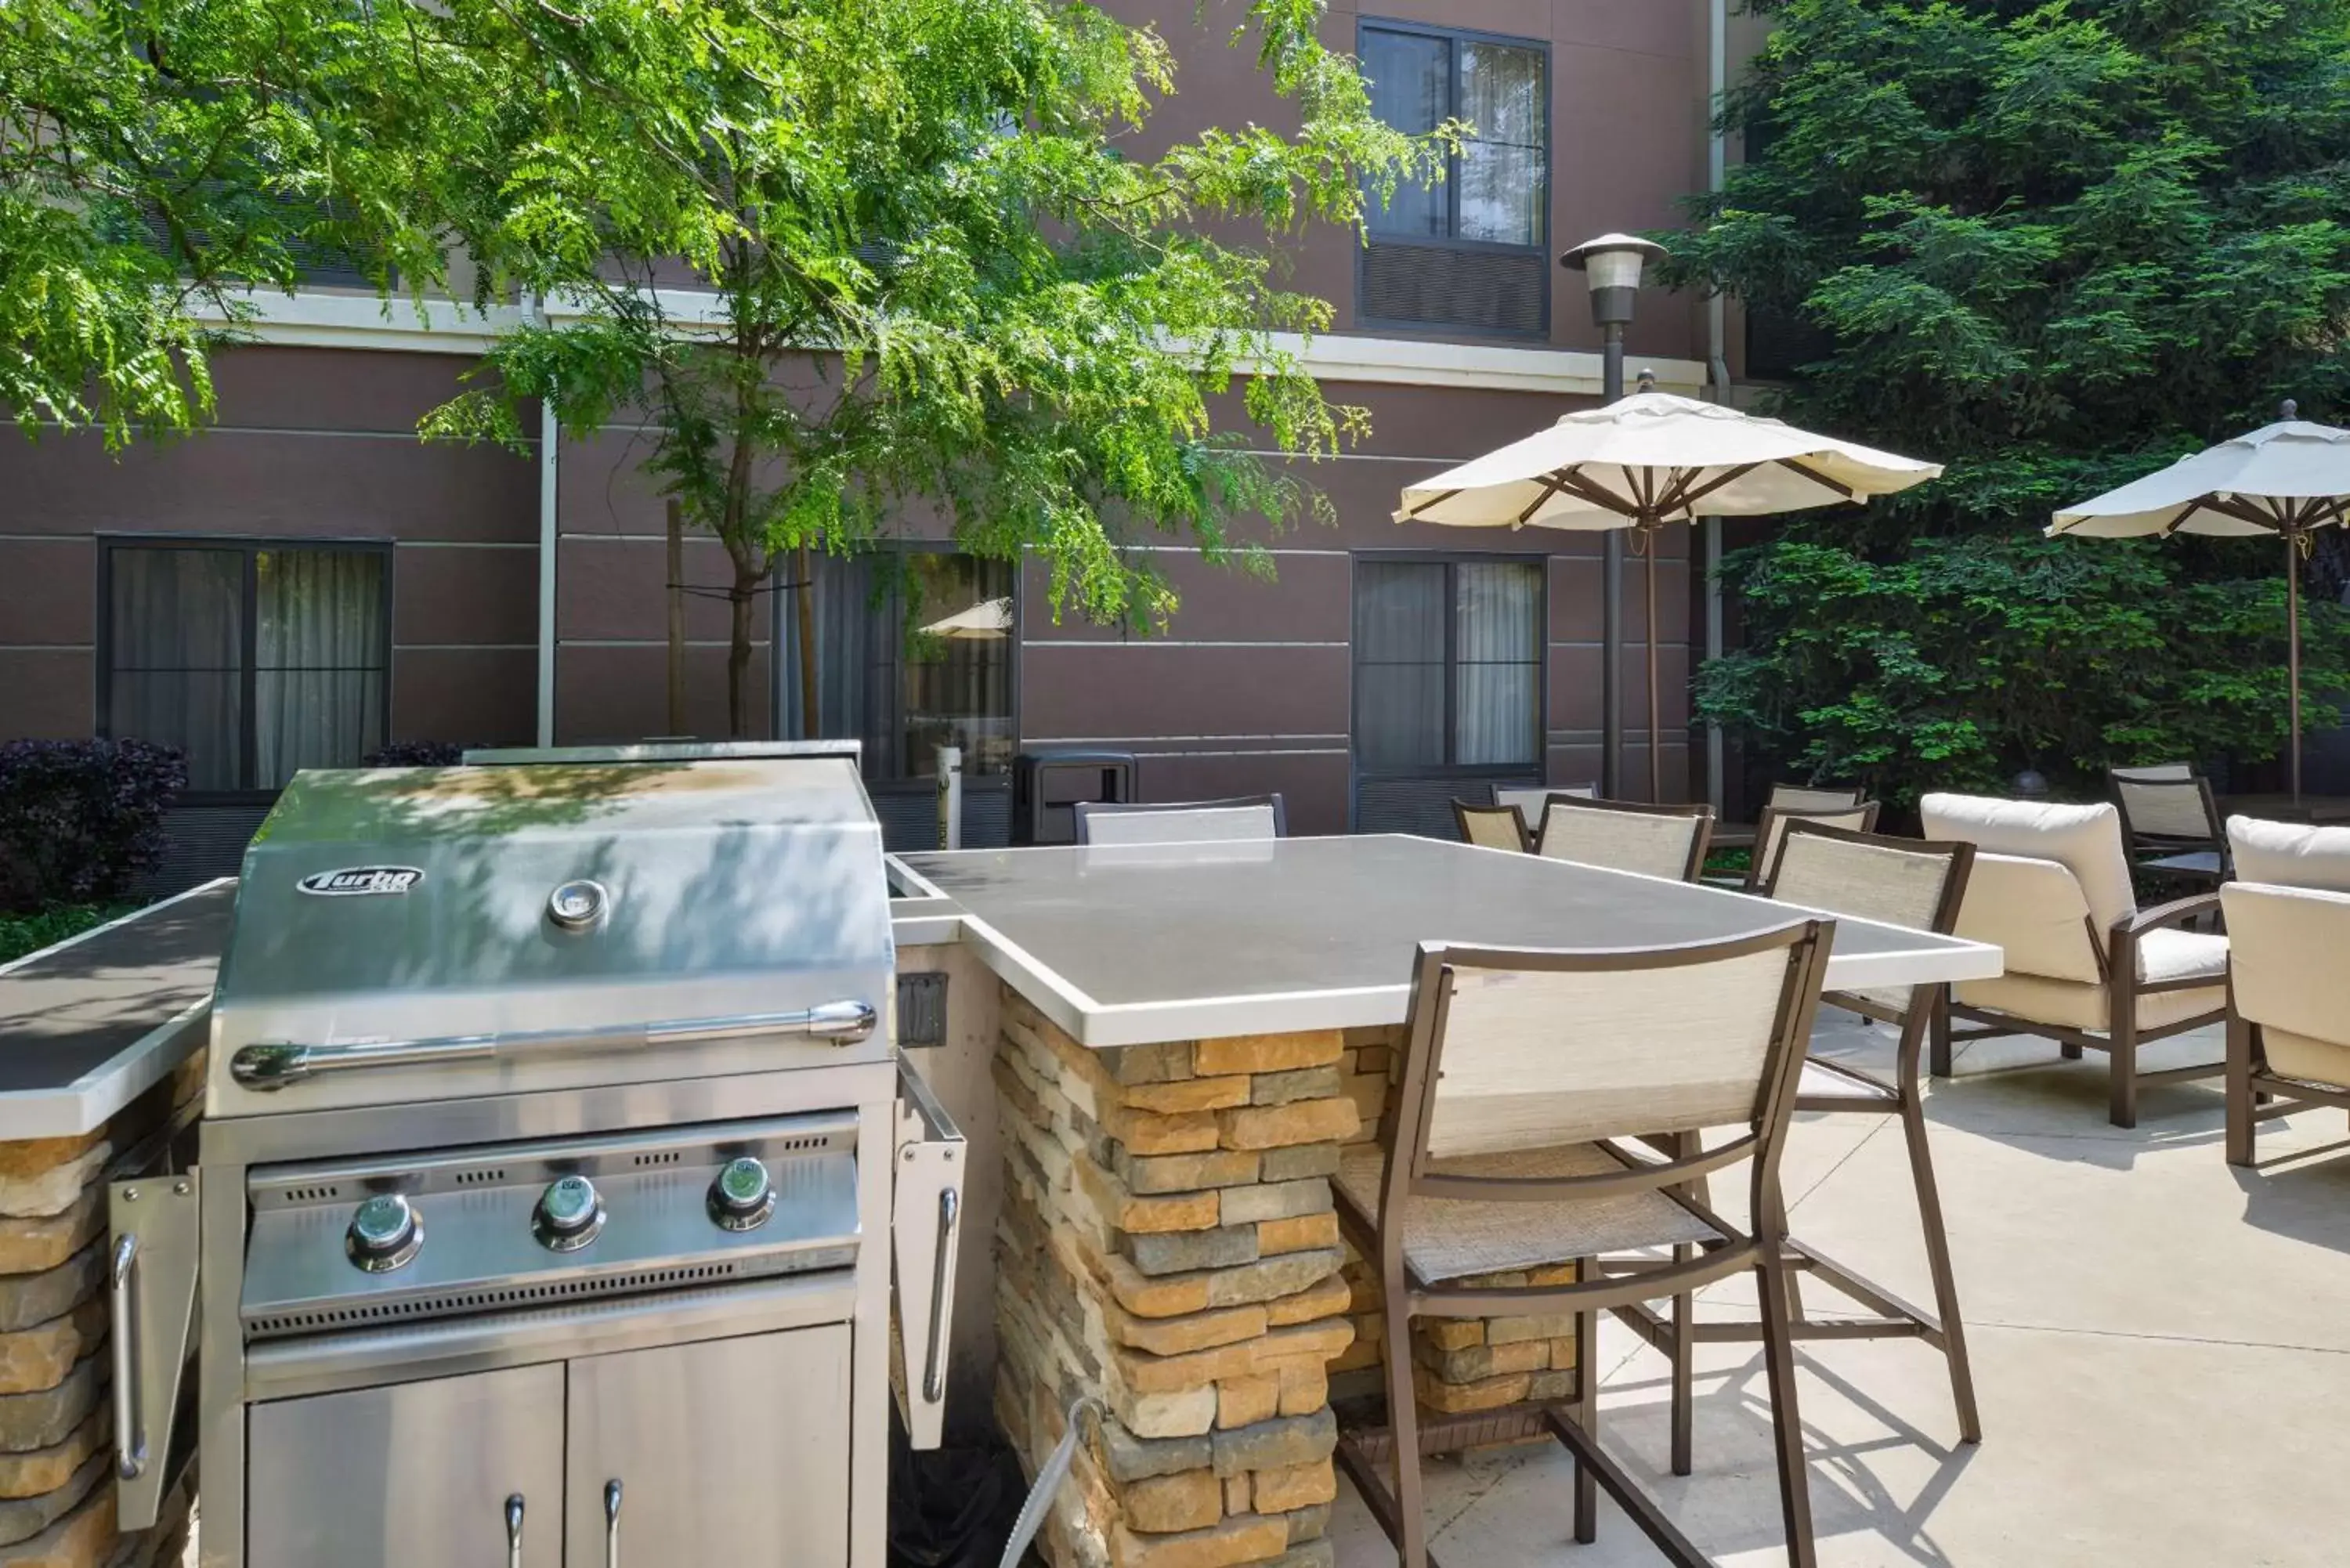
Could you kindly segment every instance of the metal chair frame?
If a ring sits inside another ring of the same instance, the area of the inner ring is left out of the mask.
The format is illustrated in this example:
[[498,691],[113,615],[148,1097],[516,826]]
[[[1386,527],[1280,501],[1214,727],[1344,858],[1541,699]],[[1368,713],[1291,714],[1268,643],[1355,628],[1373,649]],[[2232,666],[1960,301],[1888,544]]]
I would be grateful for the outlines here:
[[[1690,1291],[1750,1268],[1758,1272],[1775,1450],[1791,1568],[1815,1568],[1816,1562],[1786,1307],[1790,1298],[1778,1171],[1833,933],[1834,920],[1807,919],[1731,941],[1608,953],[1420,946],[1401,1081],[1388,1096],[1378,1135],[1388,1158],[1377,1214],[1367,1213],[1342,1192],[1337,1206],[1342,1232],[1380,1271],[1388,1426],[1341,1434],[1336,1457],[1399,1552],[1399,1568],[1430,1568],[1419,1459],[1510,1412],[1489,1412],[1423,1425],[1411,1376],[1410,1319],[1570,1313],[1575,1315],[1577,1397],[1520,1407],[1568,1449],[1575,1460],[1575,1539],[1587,1544],[1596,1538],[1596,1489],[1604,1487],[1675,1568],[1709,1568],[1711,1561],[1604,1450],[1598,1439],[1596,1314],[1641,1299]],[[1608,1143],[1625,1169],[1599,1175],[1544,1179],[1469,1178],[1433,1171],[1427,1144],[1441,1068],[1453,966],[1585,972],[1691,965],[1776,948],[1788,950],[1789,961],[1752,1116],[1744,1135],[1717,1148],[1652,1161]],[[1565,1201],[1637,1190],[1658,1191],[1711,1225],[1724,1241],[1631,1278],[1597,1272],[1596,1259],[1577,1259],[1577,1283],[1560,1286],[1451,1285],[1420,1281],[1406,1265],[1402,1217],[1411,1196]],[[1749,1165],[1753,1225],[1742,1234],[1691,1195],[1703,1178],[1742,1163]],[[1379,1457],[1392,1460],[1393,1485],[1380,1472]]]
[[[2137,943],[2146,932],[2216,915],[2221,906],[2216,890],[2140,911],[2113,926],[2107,942],[2097,943],[2095,924],[2086,920],[2108,1001],[2108,1030],[2104,1036],[2064,1025],[2037,1023],[1994,1010],[1973,1007],[1950,1000],[1939,1009],[1929,1045],[1929,1072],[1939,1079],[1951,1075],[1954,1044],[1987,1038],[2022,1035],[2055,1041],[2064,1060],[2081,1060],[2085,1050],[2102,1051],[2109,1056],[2109,1123],[2124,1129],[2137,1127],[2138,1093],[2144,1086],[2222,1076],[2228,1069],[2226,1060],[2153,1071],[2139,1070],[2137,1054],[2142,1046],[2199,1029],[2227,1017],[2226,1005],[2158,1028],[2141,1029],[2137,1022],[2139,997],[2168,991],[2204,989],[2220,983],[2216,976],[2199,976],[2156,983],[2137,980]],[[1978,1025],[1964,1031],[1955,1029],[1953,1020]]]
[[[1892,1079],[1832,1060],[1805,1056],[1808,1064],[1851,1085],[1848,1091],[1796,1095],[1796,1111],[1845,1112],[1898,1116],[1902,1124],[1935,1298],[1932,1309],[1914,1303],[1790,1237],[1788,1242],[1789,1333],[1794,1339],[1917,1338],[1942,1353],[1947,1361],[1961,1441],[1980,1442],[1981,1423],[1944,1218],[1925,1124],[1919,1070],[1924,1040],[1947,995],[1947,986],[1930,983],[1912,987],[1907,1008],[1892,1009],[1861,995],[1830,992],[1822,1002],[1900,1029]],[[1693,1346],[1704,1343],[1751,1343],[1762,1337],[1760,1322],[1695,1323],[1690,1294],[1674,1295],[1669,1322],[1643,1300],[1617,1309],[1617,1315],[1670,1361],[1670,1460],[1674,1475],[1692,1474],[1694,1409]],[[1899,839],[1810,823],[1792,823],[1787,834],[1947,857],[1949,863],[1929,929],[1945,936],[1954,929],[1976,852],[1971,843]],[[1798,1281],[1807,1272],[1875,1314],[1866,1319],[1818,1320],[1804,1316]],[[1778,873],[1775,866],[1762,896],[1773,896]]]

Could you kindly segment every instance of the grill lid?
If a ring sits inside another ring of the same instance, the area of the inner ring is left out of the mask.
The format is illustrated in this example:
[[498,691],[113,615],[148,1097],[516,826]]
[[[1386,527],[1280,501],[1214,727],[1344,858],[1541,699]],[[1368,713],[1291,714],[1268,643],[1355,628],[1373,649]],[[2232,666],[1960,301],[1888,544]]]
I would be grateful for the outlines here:
[[[213,1114],[294,1107],[253,1103],[255,1064],[311,1053],[282,1083],[302,1082],[305,1107],[540,1085],[543,1064],[564,1084],[679,1075],[717,1020],[783,1020],[797,1011],[830,1008],[833,1038],[858,1037],[840,1004],[886,1009],[894,961],[879,829],[851,759],[800,757],[301,773],[286,791],[247,852],[213,1013]],[[325,1074],[358,1053],[317,1048],[430,1041],[443,1048],[376,1072]],[[611,1049],[565,1050],[567,1041]]]

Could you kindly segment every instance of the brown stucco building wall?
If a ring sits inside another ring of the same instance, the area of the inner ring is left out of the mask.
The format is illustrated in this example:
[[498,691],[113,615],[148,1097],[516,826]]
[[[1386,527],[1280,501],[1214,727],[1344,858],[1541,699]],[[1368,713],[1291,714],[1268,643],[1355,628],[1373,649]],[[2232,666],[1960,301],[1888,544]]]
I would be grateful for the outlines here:
[[[527,743],[537,732],[541,472],[536,454],[421,444],[416,420],[455,391],[478,347],[410,334],[386,349],[345,332],[328,346],[238,348],[218,356],[219,422],[200,437],[109,455],[94,437],[0,435],[0,736],[89,734],[98,720],[98,539],[115,533],[390,540],[394,558],[390,738]],[[1146,799],[1282,791],[1296,832],[1342,831],[1351,820],[1351,574],[1366,551],[1475,552],[1546,557],[1548,639],[1544,720],[1548,778],[1565,784],[1596,777],[1600,726],[1600,545],[1596,536],[1399,527],[1389,519],[1401,486],[1534,430],[1589,398],[1587,358],[1579,391],[1492,389],[1474,369],[1384,369],[1379,379],[1326,381],[1329,397],[1371,410],[1372,436],[1331,462],[1299,467],[1334,503],[1337,520],[1267,539],[1278,574],[1271,583],[1204,565],[1172,538],[1145,542],[1183,595],[1182,611],[1159,638],[1054,618],[1041,569],[1023,579],[1015,717],[1024,745],[1101,745],[1138,753]],[[1681,222],[1679,198],[1704,183],[1707,26],[1704,0],[1332,0],[1327,41],[1352,49],[1361,15],[1486,31],[1548,45],[1552,152],[1549,245]],[[618,427],[561,443],[556,466],[555,740],[617,741],[666,732],[663,508],[639,466],[646,446],[638,431]],[[1187,2],[1111,0],[1128,19],[1156,18],[1179,57],[1179,88],[1152,123],[1159,141],[1214,123],[1281,120],[1249,53],[1226,48],[1234,0],[1214,0],[1202,24]],[[1689,531],[1668,534],[1658,564],[1668,792],[1690,791],[1686,689],[1695,601]],[[1701,303],[1650,291],[1631,332],[1631,363],[1668,361],[1674,389],[1692,390],[1708,347]],[[688,599],[689,733],[724,732],[725,605],[699,594]],[[1337,335],[1355,333],[1355,239],[1324,228],[1295,239],[1293,285],[1331,299]],[[1637,562],[1626,592],[1626,788],[1646,781],[1645,618]],[[1505,340],[1500,348],[1596,351],[1580,278],[1554,269],[1547,341]],[[773,605],[761,607],[751,678],[754,733],[774,724]],[[714,541],[687,545],[687,583],[722,589],[729,569]],[[1552,353],[1549,387],[1567,384],[1567,355]],[[1423,345],[1482,341],[1434,333],[1406,336]]]

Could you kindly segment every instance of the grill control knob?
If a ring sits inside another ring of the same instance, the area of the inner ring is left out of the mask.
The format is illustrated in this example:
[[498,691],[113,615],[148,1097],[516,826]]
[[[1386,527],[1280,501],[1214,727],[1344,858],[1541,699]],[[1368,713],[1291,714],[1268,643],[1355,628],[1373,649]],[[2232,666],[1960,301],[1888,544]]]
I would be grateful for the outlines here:
[[707,1203],[712,1220],[724,1230],[740,1231],[753,1230],[766,1220],[775,1207],[775,1197],[767,1168],[756,1158],[745,1157],[734,1159],[723,1168],[710,1188]]
[[360,1203],[355,1210],[346,1235],[346,1254],[354,1265],[369,1272],[389,1272],[412,1261],[421,1243],[421,1220],[404,1195],[388,1193],[373,1195]]
[[605,1220],[605,1210],[595,1187],[586,1177],[575,1174],[559,1178],[544,1190],[533,1215],[533,1230],[541,1243],[555,1251],[571,1251],[586,1246],[595,1239]]

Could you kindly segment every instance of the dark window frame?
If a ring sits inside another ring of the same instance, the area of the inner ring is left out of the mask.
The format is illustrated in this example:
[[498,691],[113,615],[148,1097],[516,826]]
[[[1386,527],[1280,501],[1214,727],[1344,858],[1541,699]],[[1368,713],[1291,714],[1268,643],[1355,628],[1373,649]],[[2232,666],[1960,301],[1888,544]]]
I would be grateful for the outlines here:
[[[1548,340],[1551,324],[1552,278],[1544,270],[1539,327],[1533,330],[1378,317],[1362,310],[1365,268],[1372,245],[1474,254],[1550,258],[1555,150],[1555,116],[1553,111],[1554,55],[1552,41],[1481,29],[1455,27],[1364,15],[1357,17],[1356,52],[1360,59],[1365,32],[1383,32],[1445,40],[1448,44],[1487,43],[1537,52],[1542,59],[1543,135],[1540,145],[1544,192],[1538,207],[1540,234],[1530,245],[1458,238],[1461,181],[1458,154],[1449,159],[1445,184],[1448,234],[1442,237],[1383,234],[1367,229],[1356,257],[1357,326],[1442,340],[1472,335],[1523,342]],[[1451,54],[1447,116],[1458,119],[1463,91],[1458,48]]]
[[238,551],[242,556],[239,701],[242,720],[237,776],[245,783],[232,790],[186,790],[179,797],[181,805],[202,805],[265,804],[275,801],[280,789],[253,784],[258,774],[257,735],[258,558],[265,552],[307,550],[379,556],[382,563],[380,596],[382,707],[389,738],[393,691],[395,544],[380,538],[286,538],[248,535],[166,535],[100,533],[95,538],[98,553],[95,652],[96,732],[100,738],[113,738],[113,576],[115,554],[123,550]]
[[[777,643],[788,642],[788,659],[772,661],[779,678],[774,682],[772,726],[782,738],[799,740],[800,731],[785,737],[785,722],[799,697],[798,598],[788,576],[793,558],[783,555],[775,564],[782,613],[774,617]],[[1013,627],[1008,641],[1005,678],[1008,698],[1004,722],[1010,726],[1015,755],[1019,749],[1024,644],[1021,620],[1025,601],[1025,555],[1009,562]],[[965,556],[980,561],[997,560],[963,548],[951,540],[884,538],[868,541],[847,559],[879,553]],[[860,768],[868,786],[888,788],[931,784],[935,775],[906,774],[879,778]],[[999,775],[972,775],[966,758],[966,788],[994,786]],[[840,557],[814,554],[810,565],[819,573]],[[1010,788],[1011,769],[1008,763],[1001,778],[1001,787]],[[902,690],[895,700],[902,706]]]
[[[1549,732],[1551,556],[1513,552],[1401,550],[1361,550],[1351,553],[1349,563],[1349,763],[1355,780],[1460,778],[1504,779],[1546,774]],[[1447,759],[1458,756],[1459,604],[1453,569],[1459,566],[1511,563],[1534,566],[1539,574],[1535,611],[1535,690],[1532,724],[1534,753],[1530,762],[1495,764],[1463,764],[1455,761],[1401,768],[1369,768],[1360,761],[1361,683],[1356,677],[1362,662],[1353,627],[1355,569],[1365,561],[1383,565],[1435,565],[1446,567],[1444,606],[1444,734]]]

